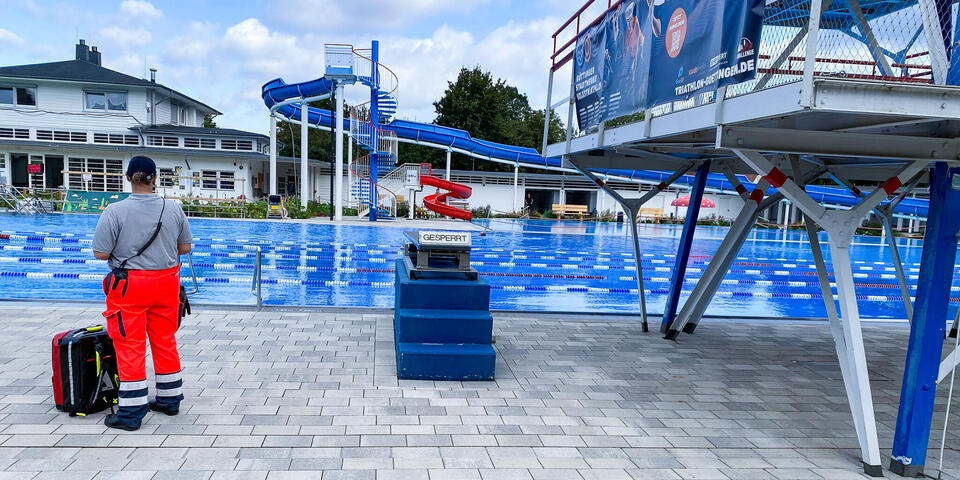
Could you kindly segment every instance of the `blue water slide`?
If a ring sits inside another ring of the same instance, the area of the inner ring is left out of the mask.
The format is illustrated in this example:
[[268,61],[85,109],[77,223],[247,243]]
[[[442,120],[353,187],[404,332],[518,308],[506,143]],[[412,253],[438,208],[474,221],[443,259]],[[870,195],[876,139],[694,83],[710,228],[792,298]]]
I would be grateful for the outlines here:
[[[511,162],[517,162],[527,167],[563,167],[560,157],[545,158],[533,148],[506,145],[474,138],[466,131],[454,128],[405,120],[396,119],[380,128],[394,132],[398,137],[469,152],[477,156]],[[276,114],[299,122],[301,116],[300,106],[296,103],[283,104],[283,102],[326,95],[331,91],[332,83],[324,78],[301,83],[289,84],[278,78],[266,83],[262,89],[262,97],[268,109],[281,104],[276,110]],[[805,190],[817,201],[836,206],[852,206],[860,202],[853,194],[842,188],[810,185]],[[657,182],[665,181],[673,172],[641,170],[601,170],[602,173],[633,179]],[[897,205],[895,213],[925,217],[927,213],[928,200],[906,198]],[[308,107],[308,123],[329,128],[332,124],[331,111]],[[709,174],[706,188],[728,192],[736,191],[723,174]],[[694,176],[684,175],[677,179],[675,183],[688,186],[693,184]],[[756,186],[744,176],[737,177],[749,191]],[[349,118],[344,118],[344,128],[349,130]],[[767,191],[768,195],[777,191],[772,187]]]

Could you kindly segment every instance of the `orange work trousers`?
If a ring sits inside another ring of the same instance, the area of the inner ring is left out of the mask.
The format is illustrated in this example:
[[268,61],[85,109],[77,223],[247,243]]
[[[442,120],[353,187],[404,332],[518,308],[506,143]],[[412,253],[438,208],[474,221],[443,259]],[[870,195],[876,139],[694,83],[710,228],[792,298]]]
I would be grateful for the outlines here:
[[163,270],[128,270],[128,279],[119,281],[115,289],[109,279],[104,280],[104,289],[106,296],[106,310],[103,314],[107,321],[107,331],[115,346],[120,382],[138,382],[146,379],[145,359],[147,338],[149,338],[154,366],[154,372],[158,375],[166,375],[180,372],[181,368],[175,335],[178,328],[179,294],[180,283],[179,266]]

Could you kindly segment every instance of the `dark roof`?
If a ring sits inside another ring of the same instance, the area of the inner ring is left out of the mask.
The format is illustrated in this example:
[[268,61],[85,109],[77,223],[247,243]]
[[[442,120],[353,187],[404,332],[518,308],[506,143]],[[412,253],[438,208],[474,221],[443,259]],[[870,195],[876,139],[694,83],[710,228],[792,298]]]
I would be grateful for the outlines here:
[[257,133],[233,129],[196,127],[169,125],[156,125],[152,126],[136,128],[136,129],[146,134],[157,133],[185,134],[219,136],[235,136],[268,138],[266,135]]
[[223,114],[212,107],[161,84],[127,75],[86,61],[76,60],[4,67],[0,67],[0,77],[70,81],[131,86],[152,87],[162,89],[196,103],[218,114]]

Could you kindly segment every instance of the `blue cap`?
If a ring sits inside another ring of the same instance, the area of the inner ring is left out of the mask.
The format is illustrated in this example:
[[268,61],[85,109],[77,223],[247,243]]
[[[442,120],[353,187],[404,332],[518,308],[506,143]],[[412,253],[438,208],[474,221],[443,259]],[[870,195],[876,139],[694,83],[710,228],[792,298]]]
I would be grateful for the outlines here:
[[146,175],[147,180],[151,180],[155,177],[157,172],[155,163],[151,158],[144,156],[136,156],[130,159],[126,173],[127,176],[131,177],[136,173],[142,173]]

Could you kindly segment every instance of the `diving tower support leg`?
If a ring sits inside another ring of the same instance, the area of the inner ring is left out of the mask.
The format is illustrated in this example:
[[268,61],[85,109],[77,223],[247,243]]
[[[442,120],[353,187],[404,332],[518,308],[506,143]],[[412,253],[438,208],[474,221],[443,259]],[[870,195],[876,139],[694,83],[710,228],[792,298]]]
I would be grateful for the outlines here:
[[269,195],[276,195],[278,186],[277,169],[277,120],[275,115],[271,114],[270,119],[270,138],[269,175]]
[[303,208],[308,207],[308,200],[312,197],[310,189],[311,189],[309,178],[309,146],[308,142],[309,128],[308,112],[309,108],[307,102],[301,103],[301,143],[300,148],[301,152],[300,193],[300,203]]
[[[844,329],[838,314],[821,245],[817,228],[813,220],[808,216],[804,214],[803,219],[815,265],[822,297],[827,314],[844,385],[848,403],[851,407],[851,411],[858,438],[864,438],[864,425],[863,408],[860,404],[860,398],[856,393],[859,389],[858,378],[850,371],[849,360],[849,354],[847,350]],[[791,159],[794,172],[794,179],[801,188],[805,188],[806,180],[799,178],[796,174],[800,167],[799,161],[795,156]]]
[[[913,309],[907,281],[903,266],[892,228],[892,216],[896,207],[916,186],[925,175],[924,172],[920,172],[905,185],[902,191],[895,199],[884,205],[878,207],[874,210],[882,219],[884,236],[890,251],[902,297],[904,302],[906,315],[908,322],[912,319]],[[866,195],[850,181],[837,173],[831,171],[830,176],[837,182],[858,198],[862,198]]]
[[849,210],[827,210],[805,192],[802,186],[791,180],[772,162],[756,151],[733,149],[734,153],[756,172],[768,181],[803,212],[805,216],[825,229],[828,235],[839,303],[842,337],[835,336],[838,354],[843,350],[847,367],[844,372],[844,361],[840,361],[841,370],[860,444],[864,473],[878,478],[883,475],[880,456],[878,437],[867,364],[849,250],[857,227],[864,216],[879,205],[881,201],[926,167],[927,161],[914,161]]
[[593,173],[582,161],[574,158],[569,158],[570,163],[619,203],[627,215],[631,226],[631,233],[634,253],[639,306],[643,333],[649,331],[642,271],[642,258],[639,246],[638,217],[641,206],[661,192],[695,166],[694,161],[686,164],[640,198],[626,199]]
[[887,239],[886,239],[895,269],[899,287],[904,304],[907,320],[912,322],[913,312],[913,307],[904,269],[895,236],[891,224],[891,219],[889,214],[881,213],[881,217],[883,226]]
[[[744,205],[718,249],[677,316],[664,337],[671,340],[676,339],[680,332],[692,333],[720,285],[724,277],[756,221],[761,211],[760,206],[768,185],[766,181],[761,180],[751,194],[744,199]],[[743,188],[738,182],[736,186]]]
[[683,285],[686,267],[688,262],[707,178],[710,170],[710,160],[706,160],[698,166],[687,209],[686,216],[680,239],[680,243],[677,253],[660,328],[661,333],[666,334],[675,320]]
[[953,188],[953,179],[960,175],[960,168],[949,168],[945,162],[937,162],[930,176],[930,203],[917,284],[917,292],[908,346],[890,468],[893,472],[906,477],[918,476],[923,473],[935,401],[937,379],[940,368],[944,334],[957,249],[957,234],[960,229],[960,212],[956,207],[960,202],[960,191]]
[[[756,198],[762,198],[770,184],[761,178],[756,188],[746,200],[743,208],[731,227],[716,253],[679,314],[671,330],[692,334],[695,330],[716,292],[722,284],[723,279],[749,235],[751,229],[761,214],[771,206],[780,203],[784,194],[777,192],[756,204]],[[817,178],[825,172],[825,167],[818,167],[802,175],[804,180]],[[676,339],[676,334],[667,339]]]

